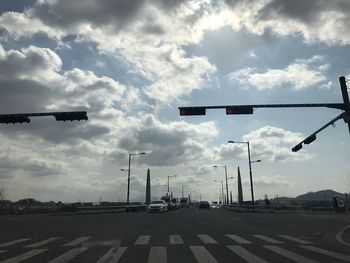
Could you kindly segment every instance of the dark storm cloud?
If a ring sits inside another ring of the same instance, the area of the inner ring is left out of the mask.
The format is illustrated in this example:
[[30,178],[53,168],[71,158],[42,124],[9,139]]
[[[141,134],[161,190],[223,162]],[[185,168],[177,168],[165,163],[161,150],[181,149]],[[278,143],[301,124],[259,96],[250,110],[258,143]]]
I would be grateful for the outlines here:
[[33,14],[49,25],[56,26],[69,29],[71,27],[78,26],[79,24],[88,22],[96,26],[101,26],[110,24],[115,26],[117,28],[122,28],[129,21],[135,18],[145,3],[145,0],[135,0],[131,1],[127,0],[83,0],[79,1],[63,0],[58,1],[47,1],[43,4],[37,4],[34,9],[32,9]]

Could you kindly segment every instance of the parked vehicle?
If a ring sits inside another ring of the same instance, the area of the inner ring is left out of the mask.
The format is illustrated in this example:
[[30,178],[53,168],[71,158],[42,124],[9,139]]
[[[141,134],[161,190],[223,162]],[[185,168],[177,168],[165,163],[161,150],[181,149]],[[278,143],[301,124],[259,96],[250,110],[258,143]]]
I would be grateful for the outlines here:
[[201,209],[210,209],[210,205],[208,201],[201,201],[199,204],[198,208]]
[[182,207],[188,207],[189,205],[188,198],[184,197],[180,199],[180,207],[184,208]]
[[168,205],[164,200],[160,200],[158,201],[152,201],[149,207],[148,213],[149,212],[167,212],[168,210]]
[[178,198],[172,198],[171,201],[173,203],[174,209],[179,209],[180,208],[180,204],[178,200]]
[[141,211],[145,212],[147,209],[147,208],[146,204],[145,204],[141,202],[130,202],[132,203],[128,203],[130,204],[126,206],[125,211],[128,212],[137,212]]

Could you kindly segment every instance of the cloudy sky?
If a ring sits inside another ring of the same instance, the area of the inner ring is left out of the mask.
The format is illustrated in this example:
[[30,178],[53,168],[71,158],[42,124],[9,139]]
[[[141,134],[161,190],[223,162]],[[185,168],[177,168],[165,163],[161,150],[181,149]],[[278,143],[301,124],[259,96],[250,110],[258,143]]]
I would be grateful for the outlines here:
[[[86,110],[90,119],[86,122],[56,122],[52,117],[32,118],[31,124],[0,125],[0,186],[7,187],[9,199],[14,200],[25,197],[32,197],[41,200],[69,201],[126,200],[127,174],[119,169],[127,169],[128,153],[147,152],[147,155],[132,157],[131,200],[144,199],[146,169],[151,168],[152,196],[159,197],[166,191],[167,175],[179,175],[170,179],[170,188],[178,197],[181,193],[181,185],[185,185],[185,191],[209,200],[218,200],[220,184],[214,180],[224,180],[224,169],[212,165],[227,165],[229,177],[236,178],[238,165],[242,174],[245,200],[250,198],[247,150],[244,144],[227,144],[228,140],[251,141],[252,160],[262,159],[262,163],[253,163],[253,170],[256,199],[268,196],[294,196],[310,191],[325,189],[348,192],[350,188],[349,135],[347,127],[342,120],[320,134],[315,142],[295,154],[290,149],[341,112],[333,109],[258,109],[253,115],[229,116],[222,110],[208,111],[207,116],[179,117],[178,106],[279,103],[342,102],[338,78],[350,74],[349,54],[350,50],[350,2],[346,0],[289,1],[285,0],[208,0],[204,1],[164,0],[0,0],[0,113],[11,113]],[[236,183],[233,178],[228,185],[235,199],[237,194]]]

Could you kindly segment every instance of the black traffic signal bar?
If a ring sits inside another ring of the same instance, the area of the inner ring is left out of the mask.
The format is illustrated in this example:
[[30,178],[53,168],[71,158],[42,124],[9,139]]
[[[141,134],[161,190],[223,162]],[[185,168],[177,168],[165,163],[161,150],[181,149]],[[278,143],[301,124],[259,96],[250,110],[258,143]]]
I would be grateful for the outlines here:
[[185,107],[179,107],[180,112],[180,116],[206,115],[206,109],[225,109],[227,115],[242,114],[253,114],[253,110],[256,108],[297,108],[304,107],[308,108],[315,107],[324,107],[337,109],[344,110],[346,109],[345,104],[341,103],[311,103],[307,104],[264,104],[242,105],[234,105],[212,106],[207,106]]
[[29,123],[30,121],[30,117],[52,116],[54,116],[57,122],[58,121],[78,121],[83,120],[87,121],[88,119],[87,112],[85,111],[72,111],[70,112],[58,112],[36,113],[32,113],[10,114],[0,114],[0,123],[4,123],[6,124],[13,123],[11,124],[20,123],[25,123],[23,122]]

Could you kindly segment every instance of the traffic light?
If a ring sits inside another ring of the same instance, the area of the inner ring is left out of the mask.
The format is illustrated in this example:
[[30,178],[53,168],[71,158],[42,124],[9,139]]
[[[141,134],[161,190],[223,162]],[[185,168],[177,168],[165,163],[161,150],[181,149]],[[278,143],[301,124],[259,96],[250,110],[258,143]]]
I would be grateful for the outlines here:
[[54,113],[54,115],[56,119],[56,121],[73,121],[77,120],[78,121],[83,120],[87,121],[88,119],[87,112],[85,111],[79,111],[75,112],[68,112]]
[[18,115],[12,114],[10,115],[0,115],[0,123],[7,123],[5,124],[13,123],[11,124],[20,123],[29,123],[30,121],[30,119],[25,115]]
[[291,151],[295,152],[300,151],[298,150],[302,149],[302,143],[300,143],[291,149],[293,150]]
[[305,144],[309,144],[316,140],[316,135],[314,135],[316,134],[312,135],[307,138],[303,141]]
[[180,110],[180,116],[184,116],[199,115],[206,115],[206,108],[204,107],[181,107]]
[[253,107],[249,106],[227,106],[226,109],[226,113],[227,115],[244,114],[253,114]]

